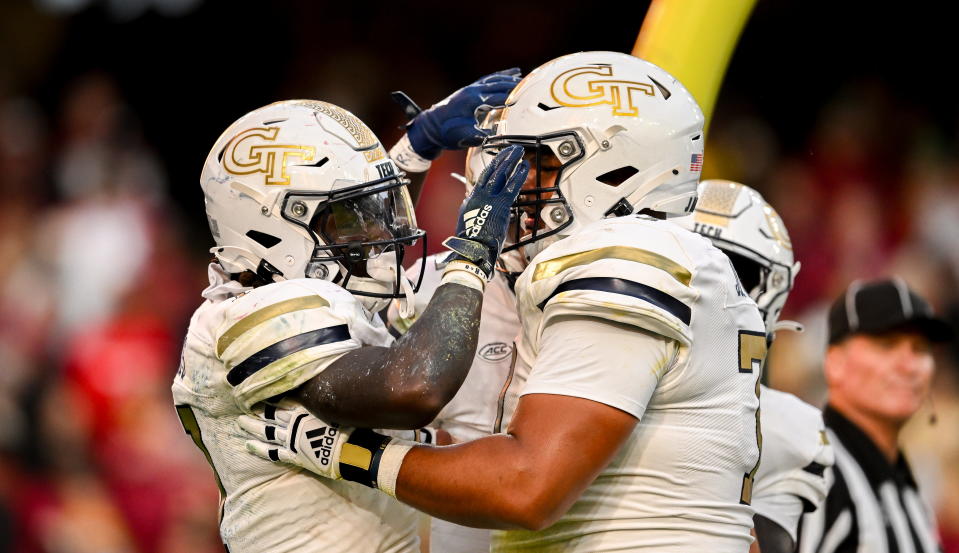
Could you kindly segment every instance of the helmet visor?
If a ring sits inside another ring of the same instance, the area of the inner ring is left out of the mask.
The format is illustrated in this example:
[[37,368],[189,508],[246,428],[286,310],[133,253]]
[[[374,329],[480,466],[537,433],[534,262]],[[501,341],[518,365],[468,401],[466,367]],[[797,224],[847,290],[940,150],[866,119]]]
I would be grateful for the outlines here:
[[362,190],[345,198],[329,202],[317,213],[310,226],[329,245],[349,245],[362,248],[364,258],[374,258],[391,248],[397,239],[409,238],[417,234],[416,222],[411,200],[405,185],[386,189],[373,187],[368,191]]

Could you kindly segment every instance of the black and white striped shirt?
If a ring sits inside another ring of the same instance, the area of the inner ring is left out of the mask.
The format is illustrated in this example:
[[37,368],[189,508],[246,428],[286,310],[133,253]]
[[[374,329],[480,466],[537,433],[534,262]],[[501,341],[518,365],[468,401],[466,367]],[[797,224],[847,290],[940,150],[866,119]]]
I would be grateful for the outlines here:
[[895,465],[890,464],[866,434],[832,407],[828,405],[823,414],[828,436],[835,449],[836,461],[828,481],[830,488],[825,504],[818,510],[804,517],[799,538],[799,553],[941,553],[933,520],[919,496],[918,489],[909,466],[901,452]]

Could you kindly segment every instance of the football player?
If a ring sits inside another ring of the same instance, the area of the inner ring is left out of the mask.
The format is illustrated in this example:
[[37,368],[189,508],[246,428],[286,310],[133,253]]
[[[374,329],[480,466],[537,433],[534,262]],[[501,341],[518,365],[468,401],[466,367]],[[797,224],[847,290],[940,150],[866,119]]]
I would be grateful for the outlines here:
[[[754,522],[759,547],[763,553],[790,553],[795,551],[799,523],[803,513],[817,509],[825,499],[827,491],[825,472],[833,463],[834,455],[827,439],[821,412],[792,395],[761,385],[762,458],[753,491]],[[801,330],[801,326],[791,321],[779,321],[779,317],[800,268],[800,263],[794,260],[792,248],[786,227],[777,212],[753,188],[728,180],[708,180],[700,183],[698,203],[694,215],[677,221],[708,238],[729,257],[745,289],[756,302],[765,320],[769,344],[773,342],[777,329]]]
[[[434,516],[468,526],[494,528],[492,550],[587,551],[745,551],[751,541],[752,510],[748,505],[759,458],[757,383],[766,348],[765,329],[755,302],[743,291],[727,258],[707,240],[663,219],[692,212],[702,159],[702,112],[686,89],[661,68],[622,53],[586,52],[555,59],[529,74],[512,93],[485,146],[494,149],[521,144],[533,166],[515,210],[516,232],[508,248],[522,252],[527,264],[515,286],[522,332],[515,369],[504,384],[503,433],[448,447],[426,447],[395,441],[388,444],[370,484]],[[262,458],[275,457],[333,479],[342,478],[346,429],[341,427],[330,465],[322,466],[298,449],[309,431],[325,431],[329,426],[311,419],[295,428],[287,422],[305,414],[297,409],[271,418],[241,417],[241,424],[254,438],[247,445]]]
[[[334,481],[249,456],[236,420],[242,413],[273,411],[267,400],[292,402],[327,420],[374,428],[414,429],[432,420],[462,383],[475,349],[483,290],[503,242],[511,207],[529,170],[519,145],[501,152],[462,207],[456,235],[445,241],[452,253],[432,301],[409,332],[395,343],[376,313],[395,297],[412,307],[413,288],[400,265],[408,248],[426,239],[416,223],[404,173],[399,171],[368,127],[348,111],[322,101],[299,100],[274,103],[243,116],[222,134],[207,157],[200,179],[215,245],[204,302],[192,317],[172,393],[184,427],[212,465],[221,491],[221,536],[231,552],[418,552],[417,516],[412,509],[381,493],[348,481]],[[333,424],[300,445],[320,465],[336,463],[343,478],[367,482],[378,466],[385,438],[370,431],[354,431],[344,443]],[[289,421],[294,432],[302,419]]]

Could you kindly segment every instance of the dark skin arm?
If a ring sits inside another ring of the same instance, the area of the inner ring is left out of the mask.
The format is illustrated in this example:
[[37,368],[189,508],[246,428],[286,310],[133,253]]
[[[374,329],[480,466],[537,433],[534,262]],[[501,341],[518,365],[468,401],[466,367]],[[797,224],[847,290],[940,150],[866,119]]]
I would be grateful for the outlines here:
[[429,424],[458,391],[466,376],[476,350],[483,294],[477,290],[451,282],[440,286],[422,315],[404,336],[398,339],[392,347],[366,346],[345,354],[320,374],[303,384],[291,396],[321,419],[351,426],[373,428],[415,429]]
[[406,175],[410,182],[407,186],[414,208],[417,204],[423,190],[425,181],[428,171],[420,173],[407,172]]
[[429,514],[466,526],[489,528],[538,530],[549,526],[562,516],[607,465],[629,436],[638,420],[629,414],[604,404],[576,397],[547,394],[530,394],[521,398],[507,434],[496,435],[448,447],[414,447],[404,460],[397,483],[397,496],[401,501]]
[[754,514],[754,528],[757,539],[749,551],[760,551],[763,553],[794,553],[796,549],[796,545],[786,530],[778,524],[758,514]]

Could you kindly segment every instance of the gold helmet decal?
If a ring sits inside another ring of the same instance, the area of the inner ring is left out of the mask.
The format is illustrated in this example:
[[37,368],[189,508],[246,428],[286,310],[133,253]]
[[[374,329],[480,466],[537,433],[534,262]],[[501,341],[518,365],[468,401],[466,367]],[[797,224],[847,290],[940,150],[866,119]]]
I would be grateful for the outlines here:
[[290,178],[286,169],[292,157],[305,161],[313,161],[315,154],[315,148],[311,146],[286,144],[275,144],[280,127],[250,128],[236,135],[227,146],[223,159],[223,166],[227,172],[237,175],[265,173],[265,185],[290,185]]
[[351,113],[333,104],[316,100],[301,100],[294,103],[327,115],[343,127],[357,143],[356,149],[362,151],[369,163],[385,157],[385,153],[374,133],[361,120]]
[[639,95],[655,96],[655,84],[613,79],[613,67],[609,65],[594,65],[570,69],[560,74],[551,84],[551,95],[558,104],[568,107],[587,107],[607,104],[612,106],[612,115],[617,116],[625,116],[638,117],[639,113],[636,102]]
[[737,200],[743,189],[741,184],[723,180],[713,180],[706,183],[706,188],[701,192],[695,215],[695,221],[704,224],[727,227],[731,218],[735,215],[733,211]]

